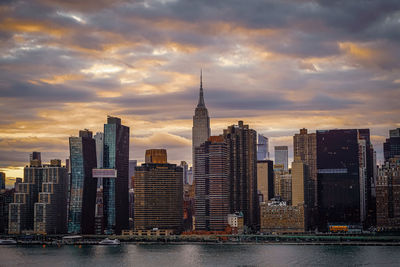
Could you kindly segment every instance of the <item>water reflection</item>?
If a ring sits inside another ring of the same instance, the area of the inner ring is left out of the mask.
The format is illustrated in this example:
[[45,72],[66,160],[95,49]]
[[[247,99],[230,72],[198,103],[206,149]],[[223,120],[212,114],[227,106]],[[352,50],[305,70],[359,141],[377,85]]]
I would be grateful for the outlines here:
[[36,266],[161,266],[244,266],[353,266],[357,265],[374,266],[397,266],[400,261],[400,247],[339,246],[313,246],[291,245],[255,245],[189,244],[137,244],[123,244],[119,246],[77,246],[49,247],[43,248],[39,246],[21,247],[15,247],[6,246],[0,247],[0,266],[19,266],[23,265]]

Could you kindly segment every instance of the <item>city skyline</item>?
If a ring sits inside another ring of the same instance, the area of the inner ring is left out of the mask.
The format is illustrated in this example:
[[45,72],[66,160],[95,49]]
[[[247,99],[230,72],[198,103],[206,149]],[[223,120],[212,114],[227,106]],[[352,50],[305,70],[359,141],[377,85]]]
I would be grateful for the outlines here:
[[[400,47],[397,33],[400,3],[393,1],[381,1],[362,3],[310,2],[266,2],[264,10],[255,2],[251,5],[219,3],[187,3],[176,1],[148,1],[133,3],[99,1],[88,1],[79,4],[43,0],[34,2],[14,1],[0,4],[1,24],[0,31],[2,40],[0,66],[1,91],[0,96],[0,171],[5,171],[8,177],[21,177],[31,151],[42,151],[43,163],[55,158],[65,160],[68,156],[68,138],[81,129],[87,128],[95,133],[101,130],[105,115],[119,116],[131,128],[130,143],[130,158],[144,163],[144,150],[151,148],[167,148],[171,163],[178,163],[182,160],[191,163],[191,131],[193,110],[198,100],[198,71],[203,68],[204,97],[210,116],[211,135],[218,135],[228,126],[242,120],[269,139],[271,147],[285,145],[289,146],[289,165],[293,160],[292,137],[299,129],[307,128],[310,133],[326,129],[371,129],[371,139],[378,156],[378,163],[383,161],[383,144],[388,135],[388,130],[400,127],[398,118],[400,93],[398,76]],[[8,186],[15,181],[7,180]]]

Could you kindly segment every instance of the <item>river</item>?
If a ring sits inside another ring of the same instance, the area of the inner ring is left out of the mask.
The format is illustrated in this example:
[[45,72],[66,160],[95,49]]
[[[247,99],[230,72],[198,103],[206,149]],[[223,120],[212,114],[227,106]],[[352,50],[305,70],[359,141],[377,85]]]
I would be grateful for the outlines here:
[[174,266],[298,266],[400,266],[400,246],[347,246],[331,245],[327,246],[321,245],[291,245],[277,244],[271,245],[255,244],[180,244],[123,244],[117,247],[95,246],[66,246],[58,247],[24,246],[0,246],[0,266],[157,266],[161,267]]

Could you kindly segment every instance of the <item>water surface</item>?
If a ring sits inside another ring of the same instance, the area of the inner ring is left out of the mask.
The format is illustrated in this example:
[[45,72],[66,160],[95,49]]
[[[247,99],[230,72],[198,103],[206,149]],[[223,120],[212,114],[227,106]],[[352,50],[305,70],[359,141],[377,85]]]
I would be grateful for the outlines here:
[[28,246],[0,246],[0,266],[126,266],[256,266],[379,266],[400,266],[400,247],[394,246],[327,246],[319,245],[315,246],[307,245],[271,245],[251,244],[247,245],[233,244],[187,244],[183,245],[175,244],[145,244],[141,245],[131,244],[124,244],[118,247],[96,246],[84,246],[80,248],[72,246],[54,247]]

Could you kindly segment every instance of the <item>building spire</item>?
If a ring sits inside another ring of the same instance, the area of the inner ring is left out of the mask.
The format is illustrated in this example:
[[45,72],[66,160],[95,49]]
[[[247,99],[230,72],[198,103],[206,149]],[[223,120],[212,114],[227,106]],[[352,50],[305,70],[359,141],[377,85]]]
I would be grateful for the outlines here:
[[199,101],[197,107],[205,107],[203,92],[202,79],[202,70],[201,68],[200,77],[200,90]]

